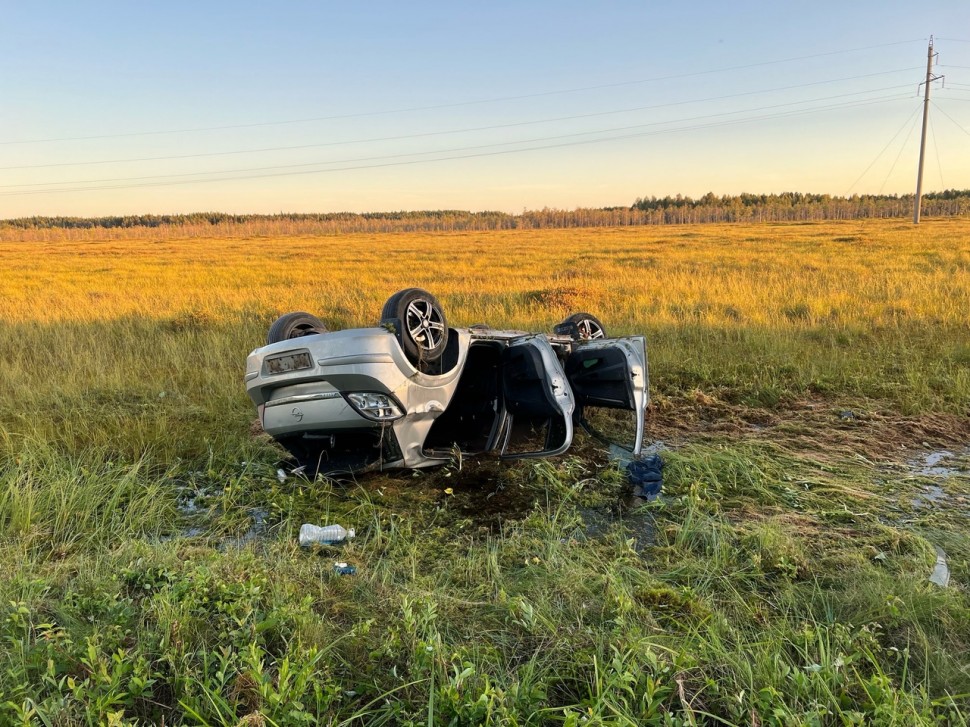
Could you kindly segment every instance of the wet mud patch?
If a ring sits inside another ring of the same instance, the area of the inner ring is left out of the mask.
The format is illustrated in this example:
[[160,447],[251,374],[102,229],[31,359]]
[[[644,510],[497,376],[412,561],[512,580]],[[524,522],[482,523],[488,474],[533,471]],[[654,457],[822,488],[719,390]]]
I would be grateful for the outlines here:
[[675,447],[688,443],[734,440],[772,441],[796,453],[803,453],[819,461],[834,460],[860,456],[877,461],[886,460],[897,461],[916,448],[952,452],[968,452],[970,439],[970,417],[941,413],[906,416],[872,403],[847,405],[819,399],[802,400],[782,409],[768,409],[725,402],[710,394],[698,391],[683,397],[658,397],[648,411],[646,435],[648,440],[662,440]]
[[465,460],[460,468],[449,466],[415,473],[401,472],[370,479],[362,478],[359,485],[383,512],[412,516],[431,515],[439,525],[447,522],[460,531],[495,534],[501,533],[506,526],[526,520],[538,510],[554,510],[560,508],[576,521],[573,538],[587,539],[605,535],[615,526],[626,527],[642,546],[653,541],[653,516],[637,509],[643,501],[630,497],[633,488],[621,485],[614,465],[604,450],[593,451],[584,447],[582,453],[563,458],[509,462],[489,460]]
[[464,518],[471,520],[476,526],[492,531],[498,531],[505,521],[518,520],[527,516],[542,499],[539,493],[508,477],[508,469],[494,465],[473,465],[452,478],[453,482],[449,505]]
[[640,507],[634,498],[629,498],[623,502],[599,508],[580,508],[579,513],[583,523],[572,532],[569,538],[577,541],[606,538],[617,528],[621,529],[625,537],[631,538],[634,551],[641,554],[649,547],[655,544],[657,539],[657,522],[653,513],[648,508]]
[[940,487],[936,485],[929,485],[922,488],[922,492],[914,496],[912,500],[912,504],[915,509],[931,509],[949,504],[950,495]]
[[527,517],[536,506],[545,502],[544,493],[522,481],[516,474],[516,465],[485,460],[466,460],[459,465],[455,463],[424,470],[402,470],[385,473],[362,475],[352,482],[341,483],[326,493],[326,498],[351,501],[358,499],[366,499],[381,513],[408,517],[431,516],[439,523],[450,522],[461,529],[471,528],[491,532],[500,531],[503,523]]

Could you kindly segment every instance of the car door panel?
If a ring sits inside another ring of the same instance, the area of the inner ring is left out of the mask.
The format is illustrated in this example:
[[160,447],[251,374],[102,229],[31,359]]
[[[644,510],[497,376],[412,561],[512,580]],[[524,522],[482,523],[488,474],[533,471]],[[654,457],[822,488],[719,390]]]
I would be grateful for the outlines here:
[[[504,427],[498,451],[503,458],[523,458],[553,456],[565,452],[571,444],[573,436],[573,415],[575,400],[557,356],[549,341],[539,336],[512,341],[503,353],[501,381],[503,406],[505,415]],[[527,431],[533,431],[540,425],[544,428],[544,442],[536,448],[526,447],[524,451],[516,451],[528,437]]]
[[624,338],[595,340],[575,343],[566,361],[565,372],[575,397],[578,418],[585,428],[600,437],[605,438],[590,426],[588,419],[589,410],[600,408],[633,411],[635,418],[632,445],[614,442],[631,450],[636,455],[641,451],[645,420],[645,410],[649,400],[649,391],[647,358],[644,338],[639,336]]

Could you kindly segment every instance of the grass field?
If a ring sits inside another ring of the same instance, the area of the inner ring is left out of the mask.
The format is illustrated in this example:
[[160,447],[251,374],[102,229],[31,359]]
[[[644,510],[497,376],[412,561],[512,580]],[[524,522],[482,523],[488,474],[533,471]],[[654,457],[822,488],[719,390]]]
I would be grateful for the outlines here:
[[[963,724],[970,709],[970,219],[900,221],[198,240],[160,239],[0,242],[0,724],[332,725],[343,724]],[[645,507],[627,498],[621,475],[589,441],[563,459],[503,465],[469,460],[431,473],[372,476],[352,483],[277,481],[278,448],[256,432],[241,378],[245,357],[280,312],[308,309],[334,328],[375,324],[384,298],[410,285],[429,288],[441,299],[451,323],[545,330],[577,309],[595,312],[613,333],[646,333],[651,367],[650,439],[664,442],[665,497]],[[352,525],[360,536],[342,549],[300,552],[294,536],[303,521]],[[947,555],[951,586],[928,583],[940,547]],[[354,577],[331,574],[338,558],[359,567]]]

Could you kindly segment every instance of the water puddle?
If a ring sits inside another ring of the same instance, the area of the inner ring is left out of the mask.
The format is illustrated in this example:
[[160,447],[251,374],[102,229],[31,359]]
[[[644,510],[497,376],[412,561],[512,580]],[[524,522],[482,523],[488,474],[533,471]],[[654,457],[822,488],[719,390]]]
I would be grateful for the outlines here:
[[641,457],[646,457],[654,454],[658,454],[670,450],[672,447],[662,440],[657,440],[643,445],[641,452]]
[[940,487],[935,485],[929,485],[922,488],[922,492],[914,496],[912,500],[912,504],[915,509],[930,509],[946,505],[951,498],[949,494]]
[[[179,490],[176,502],[176,509],[180,517],[177,529],[159,539],[164,542],[179,538],[193,538],[211,535],[208,525],[215,518],[222,514],[221,506],[210,507],[207,503],[214,497],[210,488],[199,488],[184,487]],[[240,548],[261,538],[267,537],[269,528],[268,522],[269,512],[266,508],[250,508],[247,513],[251,520],[249,527],[239,536],[214,536],[219,540],[218,547],[222,549],[229,547]]]
[[220,549],[235,548],[241,548],[257,540],[267,536],[269,527],[267,522],[269,511],[263,508],[254,508],[249,511],[252,522],[249,528],[239,536],[223,538],[219,545]]
[[209,518],[209,508],[204,504],[210,493],[205,489],[197,489],[184,486],[179,488],[176,500],[176,510],[179,516],[179,526],[172,532],[163,536],[159,539],[164,542],[179,538],[190,538],[203,536],[206,532],[206,522]]
[[208,509],[203,506],[204,501],[209,497],[209,493],[205,490],[199,490],[184,488],[179,491],[176,502],[176,508],[180,515],[186,518],[194,518],[206,513]]
[[943,450],[931,451],[913,459],[908,460],[906,464],[910,472],[917,476],[939,478],[946,478],[967,474],[967,461],[970,456],[970,447],[961,451]]
[[914,510],[919,511],[945,510],[966,513],[970,513],[970,497],[963,485],[970,476],[970,447],[927,451],[905,461],[905,470],[911,478],[919,478],[923,480],[918,489],[912,496],[911,503]]

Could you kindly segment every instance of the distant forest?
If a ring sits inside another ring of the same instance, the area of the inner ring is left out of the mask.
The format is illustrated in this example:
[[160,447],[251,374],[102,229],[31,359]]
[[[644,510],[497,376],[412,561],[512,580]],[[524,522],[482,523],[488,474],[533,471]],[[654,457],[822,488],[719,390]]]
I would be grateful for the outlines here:
[[[89,218],[71,217],[34,217],[0,220],[0,239],[72,238],[71,231],[128,231],[123,237],[148,236],[156,227],[179,228],[181,233],[194,237],[212,236],[216,228],[231,228],[234,234],[330,234],[346,232],[445,231],[589,227],[746,222],[768,222],[850,220],[869,218],[906,218],[913,214],[914,195],[853,195],[848,197],[805,193],[717,195],[710,193],[696,199],[684,196],[640,197],[629,207],[525,210],[520,214],[451,210],[372,213],[339,213],[256,215],[239,215],[220,213],[198,213],[174,215],[132,215]],[[947,190],[923,195],[922,215],[927,218],[970,215],[970,190]],[[44,235],[43,231],[61,234]]]

